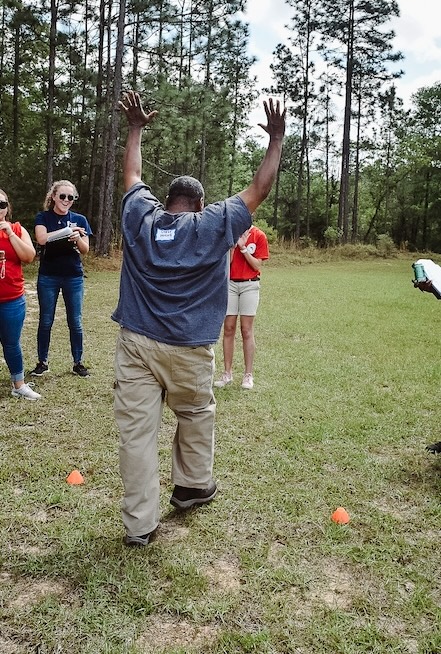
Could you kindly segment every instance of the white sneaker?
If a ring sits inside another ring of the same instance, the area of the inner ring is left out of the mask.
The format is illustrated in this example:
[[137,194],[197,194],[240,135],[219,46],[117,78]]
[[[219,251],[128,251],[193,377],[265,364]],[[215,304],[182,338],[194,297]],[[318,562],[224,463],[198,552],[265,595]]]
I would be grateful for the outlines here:
[[41,399],[41,395],[33,390],[32,389],[33,384],[31,382],[27,384],[25,382],[21,387],[17,388],[14,387],[11,392],[11,396],[18,398],[24,398],[32,401],[36,400]]
[[214,386],[218,388],[222,388],[228,384],[232,382],[233,378],[232,374],[224,371],[222,374],[221,378],[217,381],[214,382]]
[[252,389],[254,385],[252,373],[245,373],[243,377],[243,378],[241,386],[243,389]]

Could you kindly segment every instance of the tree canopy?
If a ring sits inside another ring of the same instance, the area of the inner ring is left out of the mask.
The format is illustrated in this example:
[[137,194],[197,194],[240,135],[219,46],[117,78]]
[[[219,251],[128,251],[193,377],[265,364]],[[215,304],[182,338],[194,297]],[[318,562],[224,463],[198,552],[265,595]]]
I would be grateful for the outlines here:
[[[15,218],[30,226],[53,179],[72,179],[81,194],[76,209],[88,216],[95,234],[95,252],[105,255],[119,240],[118,216],[122,191],[120,169],[126,126],[120,125],[117,101],[124,89],[136,88],[149,108],[159,110],[159,116],[143,140],[144,178],[160,199],[165,197],[170,179],[185,172],[201,179],[209,202],[237,192],[248,184],[262,156],[262,145],[248,135],[248,115],[261,90],[251,73],[254,60],[248,53],[249,28],[244,19],[244,0],[87,0],[80,2],[60,0],[0,0],[0,137],[3,151],[0,184],[13,200]],[[399,14],[395,0],[286,0],[292,12],[286,41],[276,45],[272,67],[273,85],[265,91],[282,98],[288,108],[288,128],[278,180],[268,201],[258,211],[258,215],[277,231],[279,238],[322,245],[332,241],[372,242],[385,233],[401,247],[441,251],[441,134],[441,83],[416,91],[411,108],[404,110],[393,80],[401,75],[401,54],[393,51],[389,20]]]

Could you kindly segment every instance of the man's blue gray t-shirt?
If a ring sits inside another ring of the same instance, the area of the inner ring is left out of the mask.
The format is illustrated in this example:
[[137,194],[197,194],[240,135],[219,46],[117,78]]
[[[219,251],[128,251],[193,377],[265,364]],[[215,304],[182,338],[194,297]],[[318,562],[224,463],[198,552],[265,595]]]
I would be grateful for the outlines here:
[[219,337],[227,307],[229,259],[227,255],[240,236],[251,226],[251,215],[246,205],[238,195],[223,201],[207,205],[201,212],[168,213],[144,183],[137,183],[124,195],[122,211],[123,259],[118,306],[112,315],[113,320],[130,330],[166,344],[185,346],[196,346],[214,343]]

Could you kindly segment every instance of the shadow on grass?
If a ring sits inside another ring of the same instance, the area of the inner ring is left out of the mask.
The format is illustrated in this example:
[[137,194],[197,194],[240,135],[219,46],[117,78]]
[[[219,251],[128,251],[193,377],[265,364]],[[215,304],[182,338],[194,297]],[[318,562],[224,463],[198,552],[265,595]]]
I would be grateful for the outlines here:
[[[148,591],[155,580],[164,579],[164,569],[172,562],[182,564],[179,541],[185,539],[186,532],[193,526],[197,529],[195,522],[197,515],[206,507],[195,507],[184,512],[173,508],[163,515],[159,526],[152,536],[148,546],[132,548],[124,546],[122,524],[117,524],[118,535],[110,537],[95,534],[87,530],[83,532],[76,530],[73,535],[63,534],[59,539],[49,538],[42,544],[40,551],[30,545],[27,553],[25,545],[17,540],[17,535],[11,530],[9,562],[5,565],[14,576],[26,576],[56,579],[67,582],[72,587],[89,591],[96,585],[100,593],[105,593],[105,588],[126,585],[130,581]],[[139,575],[139,580],[133,579],[134,575]],[[182,570],[185,577],[186,564]]]
[[437,496],[441,500],[441,455],[433,454],[423,450],[418,456],[405,454],[399,463],[394,469],[390,477],[392,481],[396,481],[413,490],[421,494]]

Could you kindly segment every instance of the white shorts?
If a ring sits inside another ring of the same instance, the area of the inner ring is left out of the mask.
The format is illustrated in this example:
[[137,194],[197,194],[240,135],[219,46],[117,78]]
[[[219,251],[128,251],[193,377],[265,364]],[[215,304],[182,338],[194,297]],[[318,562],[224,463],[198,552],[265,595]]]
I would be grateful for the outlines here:
[[226,315],[239,315],[254,316],[256,315],[259,302],[260,292],[260,280],[235,282],[230,279],[229,284],[228,303]]

